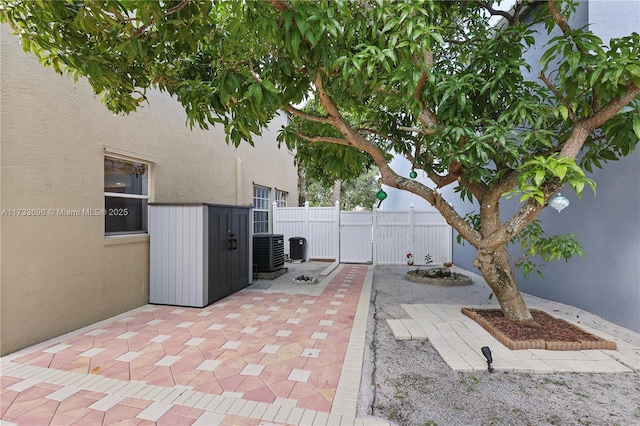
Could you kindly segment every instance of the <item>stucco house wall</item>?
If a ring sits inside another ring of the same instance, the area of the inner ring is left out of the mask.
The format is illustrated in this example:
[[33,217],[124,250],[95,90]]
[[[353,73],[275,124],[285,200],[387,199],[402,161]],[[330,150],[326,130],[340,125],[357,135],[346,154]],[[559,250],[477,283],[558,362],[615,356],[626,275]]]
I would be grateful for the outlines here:
[[[539,216],[545,230],[551,234],[575,233],[585,251],[585,257],[547,263],[542,269],[547,279],[542,279],[534,273],[525,278],[518,277],[519,288],[524,292],[581,308],[635,331],[640,331],[640,185],[640,156],[637,150],[618,162],[608,162],[602,170],[596,169],[589,177],[597,182],[597,196],[586,188],[580,200],[569,187],[562,191],[562,195],[570,199],[570,205],[560,213],[548,207]],[[589,24],[590,28],[607,43],[610,38],[624,35],[640,30],[640,1],[597,1],[579,2],[579,7],[570,24],[576,28]],[[477,252],[469,245],[462,246],[455,244],[453,257],[455,264],[471,270],[475,270],[472,264]],[[529,54],[528,61],[533,66],[529,78],[535,79],[538,71],[536,67],[544,50],[544,40],[541,39]],[[503,199],[500,206],[504,209],[503,220],[510,216],[509,212],[515,211],[516,201]],[[461,208],[459,198],[452,190],[447,192],[445,198]],[[466,209],[471,211],[471,206],[467,204]]]
[[[297,201],[297,176],[292,152],[277,147],[276,132],[286,121],[284,115],[275,119],[269,131],[254,141],[255,147],[245,144],[237,148],[227,146],[222,129],[188,130],[184,109],[168,95],[157,92],[149,93],[149,105],[127,116],[114,116],[101,104],[85,81],[74,82],[40,65],[36,58],[23,52],[16,37],[3,24],[1,38],[1,82],[0,208],[3,212],[0,222],[0,354],[5,354],[145,304],[149,296],[149,238],[147,234],[105,236],[105,219],[101,216],[64,216],[62,210],[104,209],[104,154],[145,161],[150,164],[150,202],[205,202],[221,204],[252,205],[254,184],[287,192],[290,206]],[[37,216],[18,215],[15,209],[40,210]]]

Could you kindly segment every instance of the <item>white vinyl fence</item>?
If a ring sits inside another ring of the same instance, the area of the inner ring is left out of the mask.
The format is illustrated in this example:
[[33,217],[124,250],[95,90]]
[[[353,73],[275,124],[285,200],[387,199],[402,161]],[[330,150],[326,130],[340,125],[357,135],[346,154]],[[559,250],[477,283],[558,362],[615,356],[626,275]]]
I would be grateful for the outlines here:
[[446,222],[439,212],[418,211],[411,208],[406,211],[374,211],[374,248],[375,264],[407,264],[407,253],[412,253],[416,265],[423,265],[427,263],[434,263],[438,264],[452,260],[452,229]]
[[402,264],[407,263],[407,253],[412,253],[416,265],[423,265],[428,262],[438,264],[452,259],[452,229],[438,212],[416,211],[412,207],[405,211],[340,212],[337,204],[333,207],[309,207],[308,203],[303,207],[281,207],[273,206],[273,233],[285,235],[285,253],[289,252],[289,238],[301,237],[306,239],[307,248],[306,259],[338,260],[347,263]]
[[289,238],[296,237],[302,237],[306,239],[306,259],[334,260],[338,259],[339,247],[339,207],[319,207],[309,208],[308,203],[303,207],[278,207],[273,203],[273,234],[284,234],[285,248],[285,254],[289,254]]

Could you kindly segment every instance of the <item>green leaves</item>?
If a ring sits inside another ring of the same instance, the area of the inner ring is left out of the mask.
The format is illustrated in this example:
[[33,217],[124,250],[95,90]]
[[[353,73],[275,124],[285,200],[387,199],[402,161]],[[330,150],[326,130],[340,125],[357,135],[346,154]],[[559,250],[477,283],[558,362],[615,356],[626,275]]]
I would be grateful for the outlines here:
[[166,5],[156,2],[133,1],[125,2],[5,2],[2,7],[2,22],[8,22],[20,33],[23,40],[29,40],[22,46],[37,55],[45,65],[52,66],[57,73],[65,71],[75,78],[87,77],[96,94],[101,95],[106,106],[115,113],[127,113],[135,110],[145,98],[144,91],[151,86],[153,81],[166,81],[167,76],[156,75],[158,68],[166,69],[168,48],[180,53],[193,50],[196,45],[195,40],[210,29],[207,22],[211,7],[209,3],[182,3]]
[[555,110],[554,112],[556,115],[559,114],[563,117],[561,118],[566,121],[568,118],[569,110],[567,106],[565,105],[558,105]]
[[639,115],[635,115],[633,118],[633,129],[635,134],[638,139],[640,139],[640,113]]
[[529,199],[533,199],[540,204],[544,205],[549,197],[555,190],[557,185],[561,186],[566,183],[569,183],[579,197],[580,197],[585,184],[591,187],[595,194],[596,183],[591,179],[587,178],[582,170],[572,159],[555,154],[547,157],[541,156],[537,156],[523,164],[518,177],[519,188],[508,192],[510,194],[521,193],[520,202],[525,201]]
[[585,153],[580,160],[580,164],[587,172],[593,172],[593,167],[602,168],[605,163],[609,161],[615,161],[632,153],[637,145],[640,138],[638,131],[640,126],[637,124],[640,120],[640,99],[637,98],[610,119],[597,131],[588,140]]
[[553,90],[555,108],[552,113],[565,121],[570,117],[574,119],[587,119],[597,112],[607,101],[624,96],[630,83],[640,88],[640,34],[634,33],[625,37],[611,39],[609,46],[605,46],[602,40],[586,28],[572,29],[566,34],[552,38],[548,43],[548,48],[541,58],[542,70],[541,76],[552,75],[553,79],[545,83]]
[[545,262],[564,259],[566,261],[575,256],[583,257],[584,252],[575,235],[571,233],[564,235],[549,235],[544,232],[541,221],[534,220],[519,234],[510,241],[511,244],[518,244],[522,254],[520,258],[514,261],[516,267],[522,270],[524,277],[528,276],[531,272],[536,271],[541,278],[545,278],[540,269],[541,265],[535,263],[533,259],[538,256]]
[[[117,114],[134,112],[145,99],[147,90],[156,89],[170,93],[184,106],[189,126],[222,125],[230,145],[253,141],[283,109],[292,113],[290,124],[283,128],[278,140],[298,150],[300,159],[324,172],[326,180],[357,175],[372,164],[371,152],[381,163],[397,152],[437,181],[456,184],[461,199],[471,202],[481,200],[489,193],[502,193],[515,185],[515,179],[503,179],[517,174],[519,199],[544,205],[559,186],[569,184],[578,193],[596,184],[583,173],[632,153],[640,136],[640,100],[637,96],[625,105],[619,101],[640,85],[640,35],[636,33],[610,39],[607,46],[588,27],[559,31],[546,5],[529,4],[526,19],[496,29],[480,2],[412,1],[373,1],[369,2],[289,0],[285,2],[196,0],[163,2],[136,0],[99,2],[6,0],[0,5],[1,21],[10,23],[21,39],[25,50],[36,54],[44,65],[77,78],[86,78],[109,109]],[[529,50],[540,40],[549,40],[539,65],[524,60],[538,53]],[[468,217],[468,222],[454,221],[470,235],[483,227],[480,218]],[[572,154],[579,162],[557,155],[569,141],[577,147]],[[568,22],[578,3],[557,2]],[[530,239],[542,257],[555,257],[544,244]],[[569,242],[555,241],[563,254],[575,250]],[[591,132],[586,136],[574,131],[579,125]],[[333,108],[320,108],[319,96]]]

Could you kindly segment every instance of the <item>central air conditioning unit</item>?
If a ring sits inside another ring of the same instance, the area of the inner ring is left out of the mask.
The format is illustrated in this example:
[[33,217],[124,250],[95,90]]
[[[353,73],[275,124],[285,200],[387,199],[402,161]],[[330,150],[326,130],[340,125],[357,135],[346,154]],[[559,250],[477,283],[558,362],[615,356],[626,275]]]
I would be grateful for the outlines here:
[[284,265],[285,258],[284,253],[284,236],[281,234],[255,234],[253,237],[253,260],[255,267],[255,272],[272,272],[281,269]]

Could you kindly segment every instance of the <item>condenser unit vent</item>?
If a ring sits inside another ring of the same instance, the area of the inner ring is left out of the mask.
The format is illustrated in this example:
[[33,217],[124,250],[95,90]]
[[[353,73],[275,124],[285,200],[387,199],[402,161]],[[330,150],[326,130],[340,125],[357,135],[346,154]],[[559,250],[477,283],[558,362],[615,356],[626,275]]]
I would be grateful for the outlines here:
[[253,261],[255,265],[255,272],[272,272],[281,269],[284,265],[284,236],[280,234],[257,234],[253,236]]

